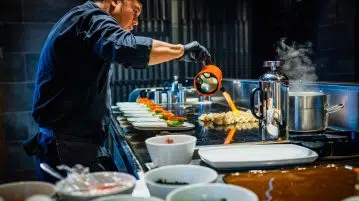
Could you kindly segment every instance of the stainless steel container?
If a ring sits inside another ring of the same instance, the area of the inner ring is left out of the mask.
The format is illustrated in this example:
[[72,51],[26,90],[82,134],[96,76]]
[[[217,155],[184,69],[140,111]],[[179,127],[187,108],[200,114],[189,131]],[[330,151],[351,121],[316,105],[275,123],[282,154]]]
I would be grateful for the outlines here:
[[[255,117],[259,119],[259,133],[263,141],[272,140],[288,140],[288,125],[289,109],[288,111],[289,100],[288,91],[289,81],[286,75],[285,75],[278,70],[280,66],[280,61],[264,61],[264,67],[268,70],[265,74],[260,77],[259,82],[259,88],[252,89],[250,100],[250,108],[252,113]],[[254,102],[254,97],[256,92],[259,92],[259,115],[256,114]]]
[[291,92],[289,95],[289,130],[293,132],[309,132],[325,130],[328,126],[328,119],[329,113],[337,112],[345,105],[340,104],[330,107],[328,103],[329,99],[329,96],[323,93],[317,92]]
[[162,104],[163,100],[162,102],[162,91],[160,90],[156,90],[154,93],[154,100],[156,104]]

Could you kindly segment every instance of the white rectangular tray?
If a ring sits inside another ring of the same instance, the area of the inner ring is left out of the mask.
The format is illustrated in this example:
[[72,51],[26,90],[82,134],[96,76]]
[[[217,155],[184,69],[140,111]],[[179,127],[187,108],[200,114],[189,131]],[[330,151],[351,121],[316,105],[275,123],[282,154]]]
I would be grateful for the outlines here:
[[165,130],[172,131],[190,130],[196,127],[192,124],[187,122],[184,122],[183,126],[177,127],[173,127],[167,126],[166,122],[132,122],[132,124],[135,129],[142,130]]
[[292,144],[268,144],[266,145],[231,145],[220,147],[204,148],[200,148],[198,152],[201,159],[206,163],[215,168],[220,169],[244,168],[253,167],[265,167],[272,166],[289,165],[306,163],[310,163],[314,161],[318,158],[318,154],[310,149],[300,146]]

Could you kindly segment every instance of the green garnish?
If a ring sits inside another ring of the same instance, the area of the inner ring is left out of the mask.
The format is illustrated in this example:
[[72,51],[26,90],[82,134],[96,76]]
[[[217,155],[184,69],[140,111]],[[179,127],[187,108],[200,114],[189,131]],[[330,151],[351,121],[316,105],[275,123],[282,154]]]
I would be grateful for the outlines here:
[[183,122],[177,121],[169,121],[168,124],[168,126],[173,126],[174,127],[183,125]]

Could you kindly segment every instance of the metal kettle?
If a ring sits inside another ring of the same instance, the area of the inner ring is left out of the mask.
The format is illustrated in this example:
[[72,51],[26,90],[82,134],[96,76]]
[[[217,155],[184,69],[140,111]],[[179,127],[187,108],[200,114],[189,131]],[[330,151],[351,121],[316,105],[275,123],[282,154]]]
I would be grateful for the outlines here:
[[[280,61],[265,61],[262,67],[266,68],[266,73],[262,75],[259,79],[259,87],[252,90],[250,98],[250,109],[252,113],[259,121],[259,134],[262,141],[275,140],[287,140],[289,131],[288,132],[289,114],[289,80],[287,76],[279,71],[280,67]],[[256,113],[255,108],[255,94],[259,91],[259,97],[258,104],[259,114]]]

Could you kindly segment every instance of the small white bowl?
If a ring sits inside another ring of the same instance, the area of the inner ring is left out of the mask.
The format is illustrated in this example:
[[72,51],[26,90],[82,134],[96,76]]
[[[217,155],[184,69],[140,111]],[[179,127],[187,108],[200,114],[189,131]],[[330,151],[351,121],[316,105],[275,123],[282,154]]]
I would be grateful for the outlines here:
[[349,197],[341,201],[359,201],[359,196],[353,196]]
[[177,189],[168,194],[165,201],[188,201],[195,200],[193,201],[200,200],[214,200],[218,201],[224,198],[227,201],[258,201],[257,195],[253,192],[245,188],[233,185],[215,183],[217,184],[196,184],[183,187]]
[[164,200],[154,197],[134,197],[130,195],[120,195],[116,196],[110,196],[99,198],[92,201],[164,201]]
[[32,181],[27,181],[25,182],[17,182],[4,184],[0,185],[0,197],[4,199],[5,201],[8,200],[25,200],[25,199],[34,195],[43,195],[51,197],[51,196],[55,195],[56,191],[55,190],[55,186],[49,183],[44,182]]
[[[175,189],[185,186],[188,186],[189,184],[210,183],[215,182],[218,176],[217,172],[210,168],[196,165],[170,165],[172,166],[167,166],[154,169],[145,173],[145,181],[151,195],[157,197],[165,199],[168,193]],[[164,184],[160,184],[156,182],[161,179],[169,182],[178,182],[189,183],[184,185]]]
[[[189,135],[166,135],[164,136],[158,136],[150,138],[145,141],[151,159],[154,165],[157,167],[168,165],[183,164],[188,164],[191,162],[196,143],[197,139],[196,137]],[[173,144],[167,144],[166,142],[168,139],[173,140]]]

